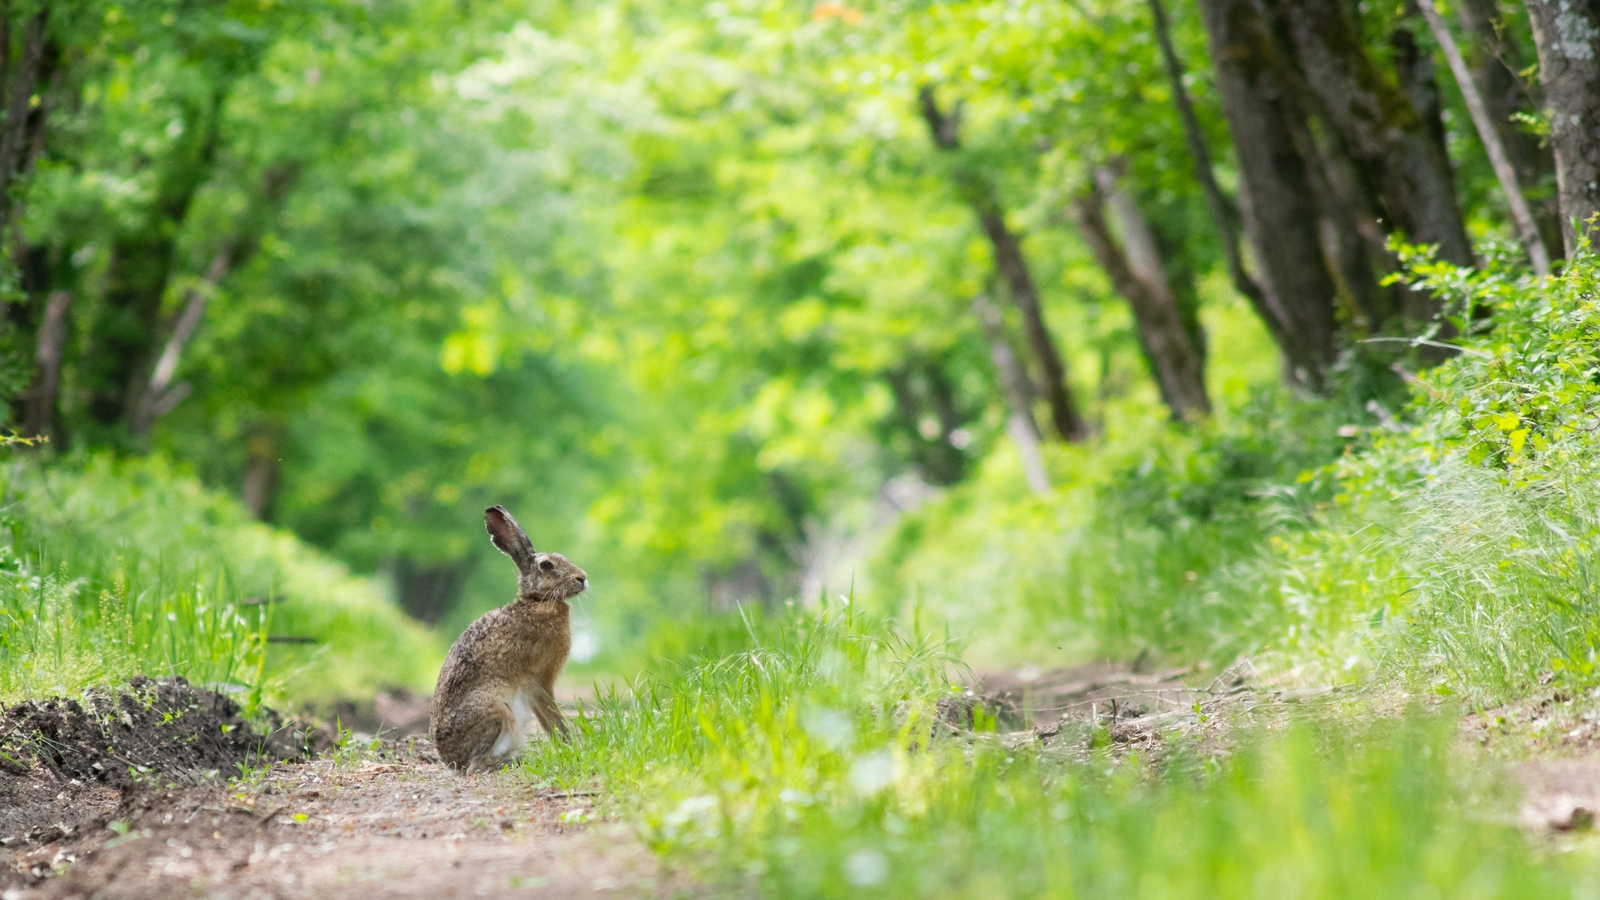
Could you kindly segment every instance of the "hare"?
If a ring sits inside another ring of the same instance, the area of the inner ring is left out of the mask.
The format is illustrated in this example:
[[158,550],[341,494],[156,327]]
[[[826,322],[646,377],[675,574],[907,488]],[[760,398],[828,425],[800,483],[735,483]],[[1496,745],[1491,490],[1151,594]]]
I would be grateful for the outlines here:
[[536,552],[529,538],[506,509],[498,505],[485,510],[486,527],[495,546],[514,560],[519,569],[518,600],[480,616],[453,644],[441,669],[430,706],[430,735],[442,760],[452,769],[470,774],[499,767],[525,748],[530,720],[535,717],[551,735],[567,736],[567,724],[553,697],[553,685],[569,654],[571,639],[568,600],[587,589],[587,573],[560,554]]

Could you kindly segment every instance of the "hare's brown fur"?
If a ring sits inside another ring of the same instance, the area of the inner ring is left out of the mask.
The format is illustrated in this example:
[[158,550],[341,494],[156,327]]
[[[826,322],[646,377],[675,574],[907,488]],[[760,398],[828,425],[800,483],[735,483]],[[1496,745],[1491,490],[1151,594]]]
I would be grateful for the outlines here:
[[473,773],[505,763],[524,748],[531,717],[552,735],[567,735],[566,722],[553,697],[554,682],[569,654],[571,642],[569,599],[587,589],[587,574],[560,554],[537,552],[510,514],[497,505],[484,513],[494,544],[513,558],[519,569],[519,599],[480,617],[454,643],[441,669],[430,706],[430,735],[443,761],[454,769]]

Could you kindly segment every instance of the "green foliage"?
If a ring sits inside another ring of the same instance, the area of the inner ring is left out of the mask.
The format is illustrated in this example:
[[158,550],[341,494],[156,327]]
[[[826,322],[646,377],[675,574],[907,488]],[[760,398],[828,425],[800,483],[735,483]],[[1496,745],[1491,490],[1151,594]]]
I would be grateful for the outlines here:
[[[326,699],[397,683],[422,688],[430,682],[443,651],[435,638],[401,615],[369,580],[358,578],[287,534],[249,520],[234,501],[211,492],[158,457],[129,463],[98,456],[44,470],[31,458],[9,463],[3,471],[8,535],[0,605],[0,699],[70,693],[90,684],[121,681],[133,675],[183,675],[194,681],[238,686],[251,700]],[[270,634],[307,638],[313,645],[268,644]]]
[[1331,668],[1353,670],[1374,666],[1477,699],[1510,697],[1553,669],[1583,685],[1595,683],[1594,564],[1600,543],[1600,495],[1595,488],[1596,457],[1590,428],[1596,394],[1593,335],[1600,324],[1595,258],[1586,254],[1570,262],[1564,273],[1543,283],[1499,268],[1476,274],[1430,264],[1417,267],[1419,281],[1447,295],[1459,309],[1488,309],[1493,317],[1482,335],[1467,341],[1457,359],[1427,374],[1418,384],[1411,425],[1372,429],[1363,449],[1324,473],[1339,495],[1316,515],[1317,528],[1279,538],[1280,553],[1289,565],[1286,600],[1296,612],[1296,631],[1285,646],[1292,653],[1319,657]]

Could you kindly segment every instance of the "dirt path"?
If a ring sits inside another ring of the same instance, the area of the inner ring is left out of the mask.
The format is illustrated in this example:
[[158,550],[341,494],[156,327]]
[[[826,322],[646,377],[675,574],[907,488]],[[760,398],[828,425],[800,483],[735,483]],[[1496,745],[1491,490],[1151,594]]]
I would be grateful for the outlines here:
[[263,749],[260,740],[212,741],[216,734],[239,736],[237,710],[225,698],[170,681],[131,694],[17,706],[6,713],[0,743],[0,899],[221,897],[225,898],[664,897],[690,893],[683,881],[668,876],[627,826],[595,817],[595,798],[536,788],[515,771],[467,778],[451,775],[422,738],[387,742],[370,751],[333,750],[314,760],[286,759],[231,785],[221,771],[236,757]]
[[[592,822],[591,799],[533,790],[513,773],[467,778],[449,775],[440,764],[401,759],[342,766],[332,760],[276,765],[262,784],[239,791],[222,786],[155,791],[129,797],[102,830],[77,841],[59,840],[16,854],[11,863],[39,881],[32,889],[6,891],[5,900],[78,897],[145,898],[200,896],[219,898],[628,897],[672,894],[650,854],[622,824]],[[69,863],[60,877],[42,879],[53,867]]]
[[[1227,755],[1239,736],[1257,728],[1278,729],[1298,720],[1343,716],[1365,721],[1393,717],[1419,705],[1440,706],[1442,697],[1417,698],[1368,685],[1275,689],[1258,684],[1247,663],[1202,681],[1186,668],[1144,673],[1115,665],[1097,664],[1038,671],[1028,669],[985,674],[969,689],[966,703],[980,705],[999,722],[999,739],[1011,746],[1036,746],[1049,753],[1086,757],[1093,749],[1095,731],[1111,741],[1113,753],[1137,752],[1144,760],[1157,759],[1176,741],[1207,755]],[[1459,727],[1461,749],[1486,778],[1515,786],[1519,798],[1515,820],[1534,838],[1561,838],[1600,826],[1600,690],[1581,696],[1547,684],[1520,701],[1462,717]]]
[[995,720],[1007,744],[1036,743],[1051,751],[1088,753],[1093,733],[1099,728],[1117,749],[1158,757],[1169,743],[1181,739],[1192,749],[1225,754],[1241,728],[1280,728],[1292,721],[1329,714],[1333,708],[1352,699],[1353,690],[1335,686],[1300,689],[1276,689],[1255,683],[1254,671],[1246,663],[1201,680],[1187,667],[1147,673],[1105,663],[1040,671],[1028,669],[985,674],[967,691],[967,703],[981,705]]

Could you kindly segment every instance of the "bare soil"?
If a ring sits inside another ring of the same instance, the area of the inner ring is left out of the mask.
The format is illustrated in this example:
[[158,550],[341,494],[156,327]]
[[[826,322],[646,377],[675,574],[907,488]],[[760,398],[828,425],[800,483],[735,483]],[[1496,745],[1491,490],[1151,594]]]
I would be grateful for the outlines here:
[[[1141,759],[1158,764],[1177,743],[1204,756],[1226,755],[1240,736],[1255,728],[1278,729],[1294,722],[1343,714],[1375,719],[1399,715],[1408,708],[1441,706],[1446,700],[1351,686],[1276,689],[1256,683],[1254,671],[1246,662],[1199,684],[1188,668],[1149,673],[1108,664],[987,674],[976,681],[963,700],[944,711],[951,724],[969,725],[973,707],[982,709],[999,724],[1001,740],[1012,746],[1033,745],[1049,752],[1082,757],[1104,746],[1116,755],[1137,753]],[[1581,695],[1546,684],[1521,701],[1466,715],[1458,731],[1463,744],[1476,748],[1482,775],[1516,791],[1516,821],[1534,837],[1556,837],[1593,830],[1600,822],[1600,691]]]
[[1065,667],[1042,672],[1028,669],[982,675],[960,700],[945,704],[944,719],[953,725],[970,726],[973,709],[979,709],[996,722],[1002,741],[1013,746],[1033,744],[1057,754],[1084,756],[1105,742],[1115,754],[1137,753],[1144,760],[1157,762],[1180,740],[1189,751],[1209,756],[1227,753],[1239,732],[1251,728],[1280,728],[1296,720],[1326,715],[1353,696],[1351,690],[1336,686],[1289,690],[1256,684],[1255,670],[1244,663],[1202,681],[1188,667],[1148,672],[1111,664]]
[[332,747],[322,731],[269,721],[267,736],[252,730],[229,698],[174,681],[140,682],[123,694],[21,704],[5,713],[0,739],[7,761],[0,767],[0,896],[7,900],[43,898],[316,898],[672,896],[688,893],[687,884],[668,875],[626,826],[596,816],[597,797],[535,787],[515,771],[467,778],[448,773],[423,737],[391,738],[357,749]]

